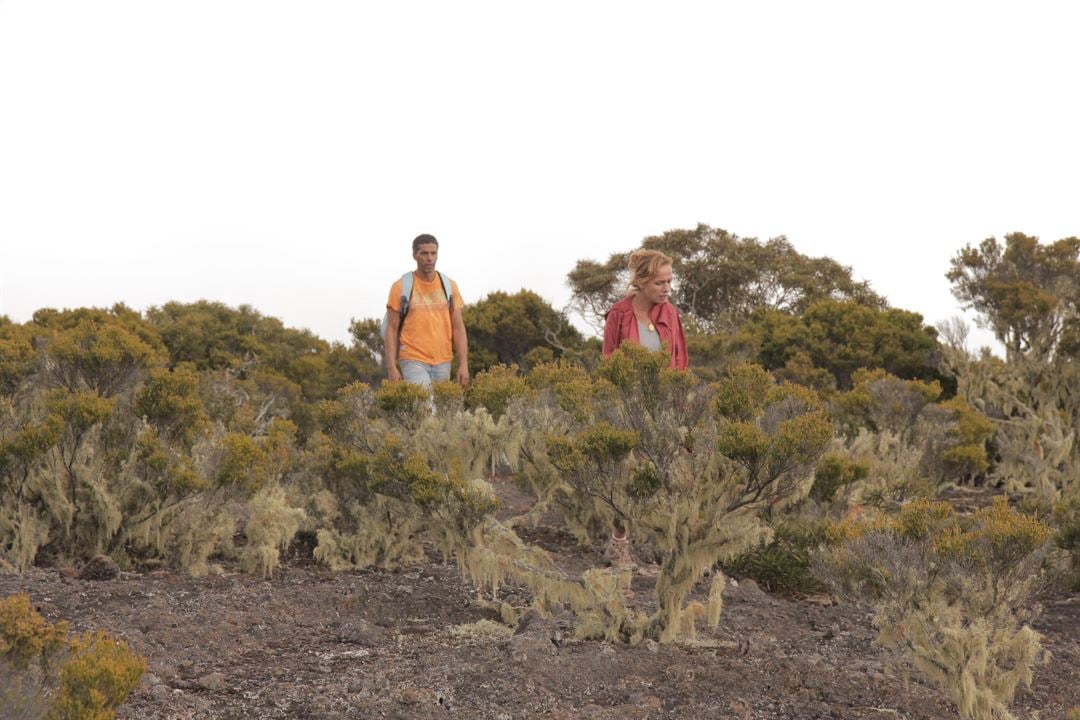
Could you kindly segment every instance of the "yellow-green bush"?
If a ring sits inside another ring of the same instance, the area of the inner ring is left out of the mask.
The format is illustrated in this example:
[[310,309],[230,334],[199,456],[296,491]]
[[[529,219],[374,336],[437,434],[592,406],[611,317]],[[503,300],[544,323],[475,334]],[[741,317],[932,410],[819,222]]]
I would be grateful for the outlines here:
[[483,407],[497,420],[505,413],[509,403],[513,398],[523,396],[529,393],[529,386],[519,373],[517,365],[496,365],[473,378],[466,394],[466,407],[473,408]]
[[1002,496],[991,505],[968,517],[956,515],[948,504],[920,501],[907,504],[897,516],[872,515],[838,524],[827,534],[832,544],[816,562],[816,569],[837,591],[874,606],[879,643],[896,652],[899,661],[922,672],[951,697],[963,719],[986,720],[1011,717],[1006,708],[1019,686],[1032,684],[1034,667],[1050,660],[1039,635],[1029,625],[1039,608],[1029,602],[1040,583],[1051,529],[1036,518],[1013,511]]
[[50,624],[33,608],[28,594],[16,594],[0,600],[0,653],[19,670],[26,670],[34,661],[39,662],[46,668],[53,657],[64,649],[69,626],[66,622]]
[[871,467],[868,462],[852,458],[844,454],[833,452],[823,455],[815,467],[813,484],[810,491],[809,496],[818,502],[827,503],[832,501],[839,489],[864,479],[869,475]]
[[[32,607],[29,596],[22,594],[0,599],[0,663],[8,663],[15,673],[15,683],[0,687],[0,701],[6,707],[31,706],[43,698],[48,703],[45,717],[51,720],[112,720],[116,710],[138,684],[146,669],[146,660],[129,649],[125,643],[100,630],[68,639],[68,622],[50,624]],[[33,691],[36,686],[43,686],[47,691],[25,703],[18,697],[4,697],[5,692]]]
[[409,432],[415,432],[425,417],[431,414],[431,394],[424,387],[404,381],[382,383],[375,394],[375,406],[385,418]]
[[71,643],[70,655],[61,667],[56,697],[49,706],[48,720],[110,720],[115,717],[116,710],[138,684],[146,670],[146,661],[128,648],[125,642],[112,638],[102,630],[77,637]]
[[[691,589],[716,563],[769,540],[772,533],[762,517],[807,494],[811,468],[832,436],[832,426],[814,392],[797,386],[777,384],[761,367],[734,364],[713,387],[700,382],[692,373],[670,370],[665,355],[627,344],[603,361],[588,392],[582,379],[569,380],[591,404],[563,404],[550,392],[559,371],[542,367],[535,385],[542,393],[513,413],[530,427],[532,441],[526,442],[526,471],[534,488],[549,493],[541,498],[561,509],[569,525],[593,540],[604,540],[614,524],[627,528],[635,542],[650,542],[662,560],[655,587],[657,609],[652,616],[600,613],[606,624],[594,628],[595,636],[629,641],[648,636],[667,642],[693,636],[696,619],[718,622],[723,584],[714,582],[709,607],[687,601]],[[593,609],[604,603],[577,598]]]

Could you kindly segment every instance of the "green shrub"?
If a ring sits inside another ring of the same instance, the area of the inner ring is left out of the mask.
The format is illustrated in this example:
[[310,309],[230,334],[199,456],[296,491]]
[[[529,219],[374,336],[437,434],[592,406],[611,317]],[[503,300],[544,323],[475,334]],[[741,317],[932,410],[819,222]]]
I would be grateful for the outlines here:
[[34,661],[42,663],[44,668],[48,668],[50,659],[64,649],[69,626],[66,622],[50,624],[33,608],[29,595],[19,594],[0,599],[0,655],[4,656],[17,670],[26,670]]
[[817,528],[798,527],[789,525],[782,525],[774,531],[773,539],[721,563],[726,572],[750,578],[769,591],[788,593],[818,593],[825,589],[825,585],[813,575],[812,560],[814,552],[821,543],[824,532]]
[[415,432],[424,418],[431,414],[432,397],[429,391],[421,386],[404,381],[382,383],[376,392],[374,402],[379,414],[393,424],[410,432]]
[[1067,554],[1067,569],[1064,575],[1064,582],[1071,591],[1080,591],[1080,497],[1069,499],[1063,499],[1055,505],[1052,518],[1056,531],[1054,540],[1056,545]]

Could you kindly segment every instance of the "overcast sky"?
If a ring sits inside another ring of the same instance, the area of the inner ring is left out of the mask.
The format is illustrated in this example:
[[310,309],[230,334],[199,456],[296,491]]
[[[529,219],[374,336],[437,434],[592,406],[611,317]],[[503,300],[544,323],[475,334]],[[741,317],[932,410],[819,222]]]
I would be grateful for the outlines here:
[[944,276],[952,256],[966,244],[1020,230],[1048,242],[1080,233],[1080,8],[1069,2],[555,2],[205,2],[0,0],[0,313],[25,322],[36,308],[127,305],[135,308],[203,298],[254,308],[332,340],[346,340],[350,317],[381,317],[391,281],[412,265],[408,243],[423,231],[441,239],[440,264],[471,302],[492,291],[529,288],[561,308],[569,298],[564,279],[577,260],[632,249],[646,236],[703,223],[762,240],[784,234],[802,254],[835,257],[891,301],[935,323],[960,312]]

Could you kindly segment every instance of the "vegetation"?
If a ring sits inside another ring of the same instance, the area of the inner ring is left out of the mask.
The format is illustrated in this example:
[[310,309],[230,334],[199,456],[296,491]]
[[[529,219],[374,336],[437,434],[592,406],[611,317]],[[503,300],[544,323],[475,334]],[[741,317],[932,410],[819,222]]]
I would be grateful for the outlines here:
[[24,594],[0,599],[0,665],[5,680],[0,683],[0,703],[5,709],[5,717],[94,720],[111,720],[120,705],[138,684],[146,669],[145,660],[130,650],[124,642],[99,631],[68,638],[68,623],[49,624],[33,607],[28,596]]
[[896,516],[872,516],[838,524],[830,531],[834,546],[822,558],[819,569],[840,593],[873,605],[879,643],[898,653],[900,660],[927,676],[949,694],[963,719],[984,720],[1013,717],[1006,708],[1020,685],[1031,685],[1034,667],[1050,660],[1039,635],[1028,625],[1038,609],[1029,602],[1037,587],[1051,529],[1034,518],[1014,512],[1003,498],[969,518],[957,517],[948,504],[917,501],[905,506]]
[[568,353],[572,354],[581,349],[583,340],[579,331],[571,325],[565,315],[557,311],[534,292],[522,290],[512,295],[501,291],[493,292],[465,309],[464,318],[469,340],[469,366],[476,373],[498,364],[529,368],[541,362],[551,361]]
[[[103,552],[125,567],[166,566],[194,573],[217,572],[223,562],[269,578],[298,534],[312,539],[314,558],[333,570],[407,565],[437,553],[455,562],[477,589],[477,599],[512,625],[528,610],[574,613],[576,637],[625,642],[691,640],[703,624],[720,623],[726,572],[755,578],[767,589],[791,593],[833,591],[874,606],[881,643],[948,693],[964,718],[1005,718],[1013,694],[1048,656],[1029,624],[1038,612],[1032,595],[1047,580],[1080,588],[1080,362],[1080,242],[1071,237],[1048,246],[1019,233],[963,249],[948,272],[956,294],[1006,346],[1006,358],[968,351],[960,324],[929,328],[919,315],[891,307],[833,259],[801,256],[783,237],[761,242],[700,225],[643,240],[672,257],[694,365],[690,372],[670,371],[661,357],[628,345],[606,359],[535,292],[494,293],[465,309],[474,373],[470,388],[438,383],[431,393],[405,383],[381,382],[379,322],[354,319],[351,345],[331,344],[245,307],[170,303],[142,314],[120,305],[109,309],[41,310],[26,324],[0,318],[0,572],[20,572],[36,564],[78,565]],[[66,626],[50,626],[17,600],[6,600],[0,615],[0,655],[20,680],[0,687],[26,717],[108,717],[139,679],[140,665],[123,646],[100,634],[68,640]],[[624,530],[657,581],[649,603],[629,603],[631,568],[597,568],[571,575],[515,532],[552,510],[580,543],[596,547]],[[625,252],[602,264],[582,260],[570,274],[573,309],[594,323],[624,291]],[[490,477],[509,473],[534,502],[526,514],[500,523]],[[935,498],[990,487],[1003,498],[966,515]]]

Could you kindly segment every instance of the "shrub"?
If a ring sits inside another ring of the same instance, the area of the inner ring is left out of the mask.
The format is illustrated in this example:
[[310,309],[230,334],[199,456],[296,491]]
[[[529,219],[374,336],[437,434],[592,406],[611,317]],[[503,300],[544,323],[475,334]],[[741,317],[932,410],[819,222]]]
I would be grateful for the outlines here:
[[1055,544],[1068,555],[1067,568],[1064,574],[1064,580],[1067,587],[1073,591],[1080,591],[1080,496],[1059,501],[1055,506],[1052,517],[1053,523],[1057,530],[1055,537]]
[[111,637],[103,631],[91,632],[68,640],[68,623],[49,624],[34,610],[27,595],[16,595],[0,600],[0,668],[5,662],[15,671],[0,688],[0,699],[4,704],[6,718],[10,708],[26,717],[45,717],[51,720],[111,720],[120,705],[137,685],[146,669],[145,659],[130,650],[124,642]]
[[894,517],[874,517],[841,523],[827,534],[833,543],[815,563],[816,571],[841,593],[873,605],[879,643],[896,652],[900,662],[918,670],[943,689],[956,704],[962,718],[981,720],[1012,717],[1006,709],[1019,684],[1031,685],[1034,666],[1049,661],[1038,634],[1027,624],[1039,609],[1028,604],[1042,577],[1041,569],[1051,530],[1037,519],[1014,512],[1001,497],[992,505],[967,518],[955,515],[947,503],[913,502]]
[[721,563],[727,573],[749,577],[767,590],[789,593],[820,593],[826,586],[813,575],[812,560],[814,551],[822,541],[823,533],[820,528],[781,524],[774,532],[772,539]]
[[71,644],[70,656],[61,668],[57,697],[50,704],[47,720],[65,720],[71,718],[90,720],[110,720],[115,717],[116,710],[138,684],[146,670],[146,660],[131,651],[123,641],[112,638],[101,630],[78,637]]
[[732,365],[722,381],[710,388],[689,373],[669,370],[664,355],[627,344],[602,362],[594,382],[587,416],[579,419],[543,399],[533,406],[532,418],[546,417],[551,425],[535,448],[530,447],[532,471],[552,484],[575,525],[600,534],[617,521],[635,537],[653,543],[662,560],[655,588],[657,609],[650,617],[604,615],[607,623],[597,636],[627,640],[648,636],[668,643],[680,637],[693,637],[695,620],[704,617],[714,624],[719,620],[723,582],[714,578],[708,607],[686,601],[694,585],[717,563],[769,539],[771,532],[763,517],[806,494],[811,468],[832,436],[832,427],[815,393],[799,386],[779,385],[759,366]]
[[870,464],[865,461],[854,459],[840,453],[833,452],[823,456],[816,465],[814,473],[814,481],[809,494],[811,498],[820,503],[828,503],[834,499],[839,489],[865,479],[870,473]]
[[525,395],[530,391],[526,382],[518,373],[518,365],[496,365],[473,378],[466,394],[466,407],[471,408],[484,407],[497,421],[505,412],[509,403],[513,398]]
[[260,490],[252,499],[250,505],[250,516],[244,528],[245,535],[248,541],[241,554],[241,567],[247,572],[260,574],[265,578],[270,577],[279,563],[280,553],[286,548],[306,519],[306,514],[302,509],[293,507],[288,503],[285,492],[275,483]]
[[381,416],[387,419],[393,424],[403,428],[408,432],[415,432],[425,416],[430,415],[432,399],[428,390],[421,386],[404,381],[382,383],[376,392],[374,402]]
[[69,626],[66,622],[50,624],[33,608],[29,595],[19,594],[0,599],[0,653],[18,670],[26,670],[35,661],[41,663],[43,668],[48,669],[51,659],[63,650]]

